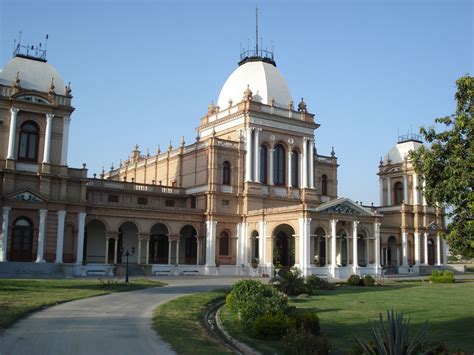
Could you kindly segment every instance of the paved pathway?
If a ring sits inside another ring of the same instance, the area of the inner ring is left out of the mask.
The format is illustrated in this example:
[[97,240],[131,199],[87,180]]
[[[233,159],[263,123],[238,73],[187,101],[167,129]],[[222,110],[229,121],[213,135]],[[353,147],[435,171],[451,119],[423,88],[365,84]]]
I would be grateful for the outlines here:
[[33,314],[29,317],[15,324],[0,335],[0,355],[10,355],[35,354],[56,355],[65,354],[69,355],[84,354],[91,355],[98,354],[102,355],[111,354],[118,355],[125,354],[170,354],[174,353],[168,344],[161,339],[152,328],[151,320],[152,312],[156,305],[177,297],[192,293],[208,291],[233,284],[239,278],[207,278],[195,277],[189,278],[181,277],[179,278],[164,278],[159,280],[166,282],[168,286],[107,295],[74,301],[55,306]]

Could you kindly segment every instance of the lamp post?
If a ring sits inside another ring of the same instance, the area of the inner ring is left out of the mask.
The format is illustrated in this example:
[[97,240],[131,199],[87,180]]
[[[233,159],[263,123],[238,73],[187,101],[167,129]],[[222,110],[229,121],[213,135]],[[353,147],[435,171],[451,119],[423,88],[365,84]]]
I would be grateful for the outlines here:
[[130,251],[127,249],[125,253],[123,253],[123,249],[121,249],[122,255],[126,256],[126,274],[125,283],[129,284],[129,259],[128,261],[129,256],[134,255],[135,251],[135,247],[132,247]]

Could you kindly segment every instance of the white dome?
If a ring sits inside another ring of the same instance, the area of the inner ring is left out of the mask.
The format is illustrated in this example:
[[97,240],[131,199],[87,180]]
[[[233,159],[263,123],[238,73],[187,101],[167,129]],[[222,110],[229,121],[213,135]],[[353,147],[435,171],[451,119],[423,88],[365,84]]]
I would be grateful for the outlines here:
[[277,68],[272,64],[261,61],[249,61],[239,66],[229,77],[222,88],[219,96],[217,105],[222,109],[227,108],[231,99],[234,104],[242,101],[244,93],[248,85],[253,94],[253,100],[270,106],[272,99],[274,100],[274,105],[280,107],[287,108],[289,102],[293,100],[285,80]]
[[400,142],[393,147],[385,156],[383,160],[383,164],[388,164],[387,163],[390,158],[391,164],[398,164],[403,162],[405,157],[409,154],[410,151],[418,149],[423,144],[419,142],[414,140],[410,140],[408,141]]
[[19,57],[15,57],[2,69],[0,69],[0,84],[4,85],[11,86],[16,77],[17,72],[19,72],[20,83],[20,87],[24,89],[35,90],[48,93],[52,77],[54,80],[55,92],[61,95],[65,95],[65,88],[64,81],[56,70],[49,64],[45,62],[37,60]]

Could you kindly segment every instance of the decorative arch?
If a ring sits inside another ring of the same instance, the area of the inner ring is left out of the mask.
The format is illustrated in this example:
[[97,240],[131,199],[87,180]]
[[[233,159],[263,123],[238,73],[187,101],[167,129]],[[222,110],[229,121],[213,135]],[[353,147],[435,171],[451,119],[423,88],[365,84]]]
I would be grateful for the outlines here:
[[313,260],[315,265],[321,267],[326,265],[327,261],[327,249],[326,240],[325,236],[327,236],[326,229],[322,226],[317,226],[314,231],[314,235],[313,252],[314,257]]
[[195,227],[189,224],[187,224],[181,228],[180,235],[179,258],[178,256],[179,264],[191,264],[195,265],[197,262],[197,238],[198,233]]
[[277,267],[292,267],[295,263],[295,239],[294,241],[295,229],[291,225],[287,224],[280,224],[274,229],[272,234],[273,238],[273,264]]
[[34,225],[30,218],[24,216],[20,216],[13,221],[12,228],[12,232],[10,252],[10,261],[19,261],[28,262],[33,261],[33,243]]
[[18,160],[21,161],[38,162],[38,156],[39,138],[40,130],[38,124],[31,120],[29,120],[24,122],[20,125],[20,129],[18,147]]
[[150,230],[149,249],[149,263],[154,264],[167,264],[169,260],[169,230],[167,226],[163,223],[157,223],[152,226]]

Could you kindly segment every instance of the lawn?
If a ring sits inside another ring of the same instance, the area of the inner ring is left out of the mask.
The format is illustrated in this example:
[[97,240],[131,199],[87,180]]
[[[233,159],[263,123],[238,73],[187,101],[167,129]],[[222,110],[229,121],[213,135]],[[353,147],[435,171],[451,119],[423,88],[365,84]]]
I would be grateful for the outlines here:
[[153,323],[158,334],[162,337],[164,341],[168,342],[178,354],[229,354],[230,352],[210,336],[204,324],[204,316],[209,304],[214,301],[225,297],[229,290],[219,290],[211,292],[195,294],[179,298],[168,302],[156,308],[154,312]]
[[[450,284],[433,284],[416,282],[390,284],[374,287],[357,287],[341,286],[332,291],[321,291],[316,296],[305,298],[294,299],[292,304],[298,307],[309,308],[315,310],[320,318],[322,330],[328,335],[332,352],[343,352],[351,350],[354,343],[352,334],[357,333],[367,336],[369,332],[367,320],[377,320],[380,312],[384,312],[388,309],[403,310],[405,315],[411,318],[411,323],[415,329],[428,319],[430,325],[428,333],[431,340],[446,343],[450,349],[462,349],[469,352],[474,352],[474,282],[470,282]],[[264,342],[252,340],[245,335],[245,330],[239,329],[234,318],[224,309],[222,316],[226,329],[237,338],[249,343],[264,353],[281,353],[281,344],[277,342]]]
[[132,279],[128,285],[122,282],[118,283],[109,283],[96,280],[72,279],[37,280],[31,279],[0,279],[0,329],[5,328],[12,323],[17,320],[36,310],[57,304],[73,300],[117,292],[130,291],[150,287],[162,286],[164,283],[143,279]]

